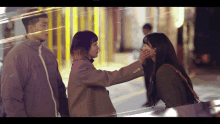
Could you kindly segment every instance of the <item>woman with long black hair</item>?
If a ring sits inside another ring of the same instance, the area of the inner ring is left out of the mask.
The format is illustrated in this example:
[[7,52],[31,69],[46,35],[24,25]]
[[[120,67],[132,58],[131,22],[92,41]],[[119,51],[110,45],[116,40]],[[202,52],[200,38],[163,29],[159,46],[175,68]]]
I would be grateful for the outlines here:
[[[142,50],[147,50],[154,53],[148,58],[151,58],[154,62],[154,67],[153,72],[151,76],[150,81],[146,80],[148,77],[145,76],[145,85],[147,90],[147,102],[143,105],[149,107],[154,106],[159,102],[157,101],[161,100],[165,103],[166,107],[167,108],[185,105],[190,104],[197,102],[196,98],[195,97],[187,85],[184,81],[179,74],[177,74],[175,70],[169,66],[163,64],[168,64],[172,66],[181,72],[181,73],[187,80],[189,85],[192,89],[193,91],[193,87],[190,79],[186,72],[179,62],[176,55],[174,48],[172,44],[166,35],[162,33],[153,33],[148,35],[143,39],[144,47],[143,45]],[[144,71],[146,67],[147,67],[145,64],[144,69]]]

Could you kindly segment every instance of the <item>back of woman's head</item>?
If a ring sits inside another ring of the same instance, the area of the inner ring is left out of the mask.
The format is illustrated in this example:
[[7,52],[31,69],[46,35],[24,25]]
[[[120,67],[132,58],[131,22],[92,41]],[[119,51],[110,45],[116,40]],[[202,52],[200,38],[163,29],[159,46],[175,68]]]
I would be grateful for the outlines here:
[[[186,72],[182,66],[179,62],[176,55],[175,50],[171,42],[167,36],[165,34],[161,33],[154,33],[147,35],[143,40],[144,43],[150,42],[153,48],[156,48],[156,59],[153,72],[151,77],[152,79],[152,81],[149,86],[147,90],[147,95],[148,103],[145,104],[149,104],[147,105],[152,106],[156,104],[159,100],[160,99],[157,94],[156,85],[156,73],[159,68],[165,63],[170,64],[180,71],[187,80],[191,87],[193,88],[192,85],[191,81]],[[194,100],[192,97],[191,91],[187,88],[186,88],[188,93],[191,100],[192,102],[192,98]],[[145,81],[145,83],[149,83],[149,81]]]
[[72,40],[72,43],[70,49],[70,54],[72,55],[73,61],[81,59],[84,55],[87,55],[90,49],[93,42],[97,42],[98,40],[98,38],[96,34],[90,31],[86,30],[84,31],[80,31],[75,34]]

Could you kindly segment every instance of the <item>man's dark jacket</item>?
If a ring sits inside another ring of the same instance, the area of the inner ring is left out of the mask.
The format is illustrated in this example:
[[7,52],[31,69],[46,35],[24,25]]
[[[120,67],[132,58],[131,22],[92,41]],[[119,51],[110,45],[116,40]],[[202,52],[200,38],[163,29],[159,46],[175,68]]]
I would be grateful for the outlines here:
[[58,111],[61,115],[69,115],[68,106],[68,102],[66,94],[66,89],[58,69],[58,64],[56,59],[52,52],[40,42],[33,41],[23,38],[20,44],[11,49],[5,58],[4,63],[1,84],[1,94],[7,117],[58,117]]

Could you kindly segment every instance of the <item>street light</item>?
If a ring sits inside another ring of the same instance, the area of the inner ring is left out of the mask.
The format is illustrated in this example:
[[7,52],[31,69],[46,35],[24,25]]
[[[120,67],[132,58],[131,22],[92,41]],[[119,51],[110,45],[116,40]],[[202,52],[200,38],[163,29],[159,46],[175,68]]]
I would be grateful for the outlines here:
[[5,12],[6,7],[0,7],[0,14],[6,13]]
[[184,22],[184,7],[178,7],[178,14],[177,12],[175,16],[177,16],[177,20],[175,24],[176,28],[178,28],[182,26]]
[[6,8],[7,7],[0,7],[0,24],[9,22],[7,17],[6,16],[5,12]]

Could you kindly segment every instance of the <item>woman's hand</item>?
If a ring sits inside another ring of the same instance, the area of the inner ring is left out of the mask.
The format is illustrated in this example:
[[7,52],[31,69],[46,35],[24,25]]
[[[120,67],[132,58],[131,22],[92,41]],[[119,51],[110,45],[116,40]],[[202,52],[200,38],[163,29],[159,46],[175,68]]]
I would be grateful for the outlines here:
[[147,58],[151,56],[149,51],[147,50],[142,50],[140,53],[140,55],[139,60],[142,65],[143,65],[143,64],[146,59]]

